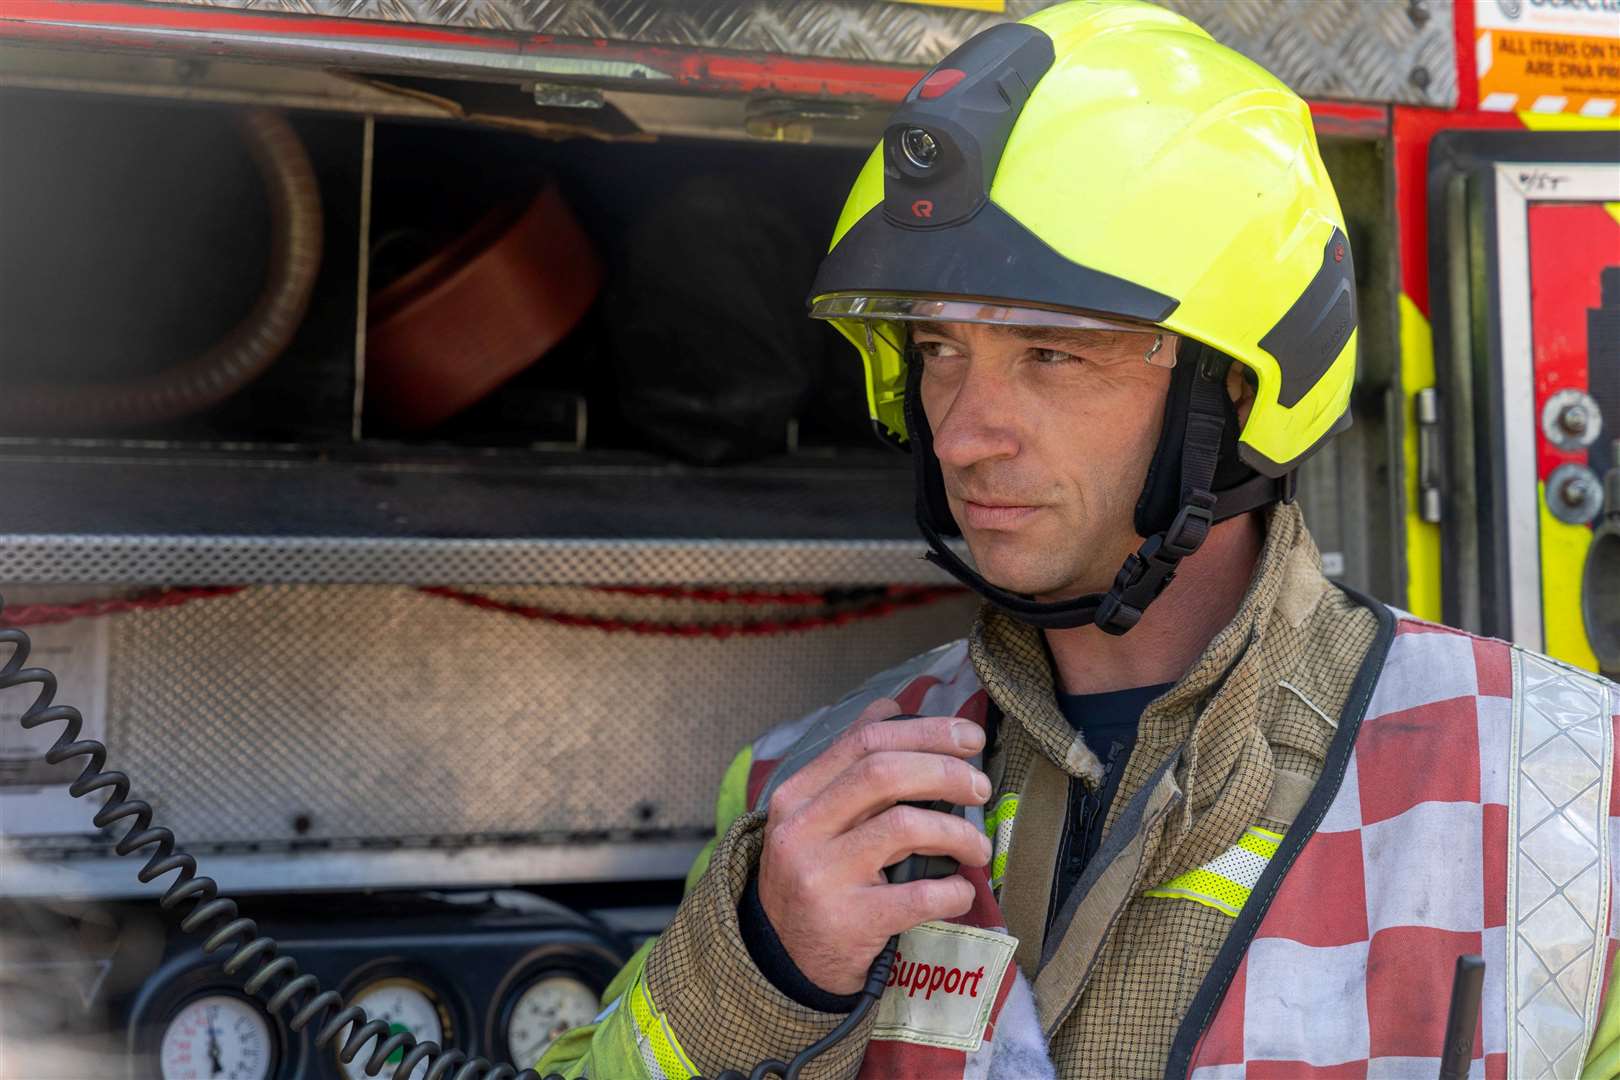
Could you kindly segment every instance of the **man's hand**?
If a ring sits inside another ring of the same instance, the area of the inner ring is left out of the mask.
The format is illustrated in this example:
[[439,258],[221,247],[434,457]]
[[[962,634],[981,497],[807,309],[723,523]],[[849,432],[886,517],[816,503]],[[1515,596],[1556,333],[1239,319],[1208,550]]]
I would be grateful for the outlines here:
[[843,995],[860,991],[871,963],[890,936],[930,920],[958,916],[970,909],[974,888],[960,876],[890,885],[881,869],[913,853],[952,856],[962,865],[982,866],[990,859],[991,845],[983,832],[959,816],[896,803],[941,800],[960,805],[984,804],[992,793],[987,776],[966,761],[984,747],[984,731],[972,721],[945,716],[883,722],[901,711],[893,699],[879,699],[833,744],[782,784],[770,798],[758,879],[759,897],[774,930],[800,971],[823,990]]

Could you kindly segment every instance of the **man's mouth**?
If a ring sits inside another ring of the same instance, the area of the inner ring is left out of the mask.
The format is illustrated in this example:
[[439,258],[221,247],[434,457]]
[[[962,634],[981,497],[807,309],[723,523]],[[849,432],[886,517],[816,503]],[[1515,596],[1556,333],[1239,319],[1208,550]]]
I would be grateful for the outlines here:
[[1024,504],[986,503],[965,499],[961,503],[966,525],[978,529],[1010,529],[1019,526],[1040,507]]

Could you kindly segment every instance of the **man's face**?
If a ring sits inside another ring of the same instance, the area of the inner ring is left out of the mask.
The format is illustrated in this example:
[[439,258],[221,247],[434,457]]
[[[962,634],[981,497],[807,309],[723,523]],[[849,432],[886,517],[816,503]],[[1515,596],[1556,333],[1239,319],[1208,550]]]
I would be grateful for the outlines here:
[[[920,323],[913,328],[913,341],[924,359],[920,398],[932,430],[950,507],[982,575],[998,586],[1049,601],[1107,590],[1125,557],[1140,545],[1132,517],[1161,428],[1170,374],[1167,368],[1144,362],[1154,343],[1153,333],[1006,328],[957,323]],[[1156,361],[1162,363],[1174,355],[1175,341],[1168,333]]]

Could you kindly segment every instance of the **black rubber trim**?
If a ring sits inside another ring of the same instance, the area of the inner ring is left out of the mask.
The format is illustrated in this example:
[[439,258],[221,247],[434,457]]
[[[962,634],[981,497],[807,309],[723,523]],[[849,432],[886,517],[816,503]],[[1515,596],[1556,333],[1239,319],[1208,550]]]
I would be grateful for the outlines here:
[[1336,360],[1358,325],[1353,258],[1346,235],[1336,226],[1324,246],[1321,265],[1304,291],[1257,344],[1278,360],[1281,375],[1278,403],[1290,409],[1299,402]]
[[[1169,530],[1186,499],[1184,468],[1186,431],[1192,413],[1193,385],[1205,363],[1214,364],[1224,386],[1225,372],[1234,361],[1196,339],[1182,338],[1166,399],[1159,441],[1155,449],[1134,514],[1133,525],[1138,535],[1144,537]],[[1222,392],[1218,404],[1224,417],[1216,457],[1216,469],[1210,489],[1218,494],[1242,486],[1255,478],[1255,470],[1241,461],[1238,452],[1241,424],[1233,400]]]
[[1164,1075],[1169,1080],[1185,1080],[1189,1076],[1193,1054],[1220,1005],[1244,957],[1285,876],[1319,826],[1343,782],[1365,712],[1383,670],[1395,633],[1395,615],[1388,607],[1344,585],[1337,586],[1350,598],[1370,610],[1379,620],[1379,630],[1356,675],[1320,777],[1300,813],[1257,882],[1193,1000],[1173,1042]]
[[1075,309],[1158,324],[1170,315],[1180,303],[1170,296],[1067,259],[991,200],[962,222],[942,228],[916,229],[894,225],[878,204],[853,225],[821,263],[811,293],[811,300],[834,293],[957,296],[998,301],[1009,304]]

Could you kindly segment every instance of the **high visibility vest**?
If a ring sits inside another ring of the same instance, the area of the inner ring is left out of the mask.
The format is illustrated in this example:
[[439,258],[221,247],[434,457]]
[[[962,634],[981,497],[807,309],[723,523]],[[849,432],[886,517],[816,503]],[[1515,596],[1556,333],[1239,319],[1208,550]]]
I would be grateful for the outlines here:
[[[1232,929],[1172,1045],[1166,1075],[1203,1080],[1273,1077],[1434,1076],[1439,1067],[1455,959],[1479,953],[1488,964],[1475,1057],[1483,1077],[1578,1077],[1603,1010],[1620,1011],[1620,1002],[1603,1002],[1620,936],[1613,902],[1620,845],[1620,797],[1614,792],[1620,689],[1596,676],[1514,647],[1383,611],[1387,627],[1348,706],[1315,789],[1286,836],[1256,828],[1213,862],[1149,890],[1146,895],[1206,904],[1232,916]],[[1044,1046],[1028,977],[1010,962],[992,988],[998,951],[951,926],[926,926],[901,937],[901,961],[885,992],[862,1077],[1033,1075],[1029,1057]],[[877,696],[895,697],[905,712],[985,719],[989,704],[960,641],[883,674],[843,701],[764,735],[753,747],[746,802],[759,807],[786,777],[820,753]],[[963,872],[976,889],[975,907],[952,924],[991,936],[1006,927],[992,890],[1017,835],[1017,793],[1002,793],[991,807],[968,811],[993,837],[992,865]]]
[[1266,1076],[1435,1076],[1444,1039],[1452,971],[1458,954],[1480,954],[1487,966],[1475,1052],[1486,1078],[1579,1077],[1600,1014],[1616,951],[1615,848],[1620,845],[1620,804],[1614,791],[1620,696],[1614,684],[1547,658],[1403,616],[1350,753],[1317,787],[1325,808],[1317,822],[1304,813],[1296,824],[1314,829],[1306,843],[1273,856],[1222,952],[1242,956],[1220,986],[1221,962],[1195,1001],[1189,1022],[1203,1031],[1188,1060],[1170,1062],[1174,1074],[1205,1080]]

